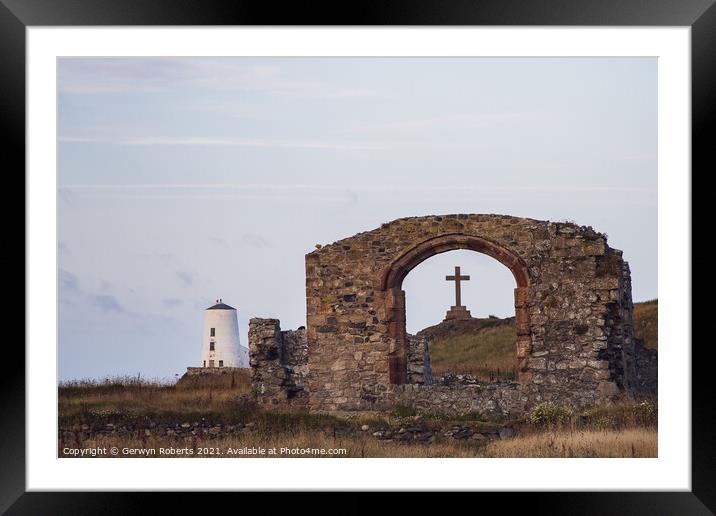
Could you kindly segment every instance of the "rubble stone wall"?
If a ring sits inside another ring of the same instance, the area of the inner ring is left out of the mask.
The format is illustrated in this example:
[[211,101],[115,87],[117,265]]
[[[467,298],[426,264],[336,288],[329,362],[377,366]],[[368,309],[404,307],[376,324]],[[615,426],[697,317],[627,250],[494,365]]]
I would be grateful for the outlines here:
[[399,405],[413,407],[420,413],[457,414],[455,415],[476,414],[489,418],[508,418],[519,417],[526,412],[526,401],[522,395],[520,385],[515,383],[481,383],[473,385],[429,385],[409,384],[393,386],[386,395],[383,402],[387,408]]
[[433,379],[429,351],[428,338],[424,336],[418,336],[408,335],[408,384],[422,384],[429,385],[433,383]]
[[236,367],[187,367],[186,376],[216,375],[227,375],[239,373],[243,369]]
[[252,388],[260,404],[303,407],[307,407],[308,403],[307,379],[308,373],[308,349],[305,329],[281,331],[279,320],[254,318],[249,321],[249,357],[251,369],[251,380]]
[[[620,251],[608,247],[606,236],[586,226],[499,215],[445,215],[398,219],[380,227],[322,247],[306,255],[307,326],[304,340],[297,346],[275,320],[252,320],[249,335],[251,359],[257,389],[264,391],[272,403],[288,402],[297,396],[313,411],[375,410],[406,402],[458,410],[515,414],[545,400],[577,408],[635,393],[640,385],[649,385],[648,373],[638,369],[651,360],[636,351],[633,331],[630,271]],[[409,336],[405,328],[405,295],[401,282],[413,267],[436,254],[457,249],[469,249],[491,256],[510,269],[515,279],[515,323],[517,331],[515,354],[518,365],[518,383],[509,384],[454,386],[432,384],[426,343]],[[299,389],[291,395],[279,391]]]
[[512,271],[516,281],[515,298],[519,379],[524,396],[533,401],[548,398],[571,404],[583,404],[613,397],[630,385],[624,381],[624,368],[618,365],[624,346],[633,346],[630,304],[619,300],[631,299],[628,270],[619,252],[607,246],[606,236],[589,227],[499,215],[448,215],[400,219],[321,248],[306,256],[307,331],[310,367],[310,407],[319,410],[367,410],[393,386],[409,383],[408,340],[405,330],[405,300],[401,282],[411,269],[432,255],[456,249],[470,249],[492,256]]

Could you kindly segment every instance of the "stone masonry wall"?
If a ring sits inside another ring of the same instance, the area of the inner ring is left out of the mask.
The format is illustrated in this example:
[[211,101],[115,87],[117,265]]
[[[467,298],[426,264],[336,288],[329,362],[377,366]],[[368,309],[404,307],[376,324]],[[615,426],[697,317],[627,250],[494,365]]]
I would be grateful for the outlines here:
[[252,389],[256,395],[259,403],[264,405],[304,407],[308,405],[307,378],[308,374],[308,349],[305,329],[290,331],[281,331],[279,321],[275,319],[264,319],[254,318],[249,321],[249,353]]
[[[277,319],[252,319],[248,330],[253,389],[264,405],[297,406],[316,411],[381,410],[408,403],[423,411],[491,414],[517,416],[544,400],[575,408],[656,390],[656,355],[634,340],[630,272],[621,252],[607,246],[606,236],[589,227],[499,215],[449,215],[405,218],[317,249],[306,256],[307,329],[282,332]],[[435,384],[431,374],[427,341],[407,334],[405,327],[405,295],[401,283],[410,270],[433,255],[456,249],[469,249],[489,255],[508,267],[515,277],[515,316],[518,383]]]
[[186,376],[216,375],[229,375],[238,373],[242,371],[242,368],[234,367],[187,367]]
[[514,418],[519,417],[525,413],[526,402],[522,394],[520,384],[510,383],[481,383],[473,385],[459,385],[455,386],[435,385],[413,385],[409,384],[394,386],[384,400],[385,407],[401,405],[414,407],[418,413],[431,413],[464,415],[469,413],[476,414],[490,418]]
[[633,391],[639,395],[650,397],[656,397],[658,390],[658,354],[656,350],[650,349],[645,347],[643,342],[635,338],[633,357],[635,372],[633,383]]
[[515,301],[518,336],[516,355],[520,364],[520,396],[525,407],[546,400],[577,406],[607,400],[632,387],[625,379],[624,348],[633,341],[628,270],[619,252],[608,247],[605,236],[589,227],[499,215],[447,215],[400,219],[319,249],[306,256],[307,333],[310,370],[309,383],[311,409],[321,411],[344,410],[369,410],[407,387],[397,387],[409,383],[408,342],[405,332],[403,279],[414,266],[433,255],[455,249],[471,249],[491,256],[509,267],[516,279]]
[[657,385],[657,353],[644,347],[634,336],[633,311],[629,265],[616,257],[621,258],[621,252],[614,250],[614,254],[608,255],[598,264],[598,274],[608,277],[613,268],[620,268],[616,288],[612,285],[603,285],[607,287],[599,294],[605,297],[609,295],[604,330],[604,338],[599,354],[608,360],[610,377],[615,384],[609,388],[614,392],[623,391],[628,395],[656,395]]
[[433,383],[432,372],[429,351],[428,338],[424,336],[419,336],[408,335],[408,341],[409,345],[408,352],[408,384],[424,384],[429,385]]

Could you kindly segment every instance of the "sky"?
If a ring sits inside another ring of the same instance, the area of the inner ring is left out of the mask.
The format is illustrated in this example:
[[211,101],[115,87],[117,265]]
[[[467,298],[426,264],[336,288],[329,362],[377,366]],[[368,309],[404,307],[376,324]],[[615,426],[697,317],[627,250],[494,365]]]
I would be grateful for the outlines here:
[[[634,301],[657,298],[657,60],[652,58],[64,58],[58,60],[58,339],[60,380],[130,375],[167,380],[200,363],[203,311],[218,298],[237,308],[243,346],[250,317],[279,317],[283,330],[305,325],[304,256],[313,249],[401,217],[453,213],[494,213],[589,225],[607,234],[609,246],[622,250],[631,267]],[[514,315],[512,274],[492,258],[469,251],[453,251],[429,258],[405,278],[408,332],[439,323],[454,300],[454,284],[444,279],[458,264],[471,279],[463,284],[463,302],[475,317]]]

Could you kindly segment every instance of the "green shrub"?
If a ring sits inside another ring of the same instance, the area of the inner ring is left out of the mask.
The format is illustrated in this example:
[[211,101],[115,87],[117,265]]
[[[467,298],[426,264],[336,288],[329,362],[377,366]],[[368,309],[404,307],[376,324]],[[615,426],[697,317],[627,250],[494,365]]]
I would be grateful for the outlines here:
[[569,410],[551,403],[545,402],[534,407],[527,418],[528,423],[534,426],[546,427],[547,426],[551,427],[565,424],[569,422],[571,417],[571,413]]
[[393,409],[392,415],[397,418],[406,417],[411,417],[417,414],[415,407],[411,405],[407,405],[399,404]]

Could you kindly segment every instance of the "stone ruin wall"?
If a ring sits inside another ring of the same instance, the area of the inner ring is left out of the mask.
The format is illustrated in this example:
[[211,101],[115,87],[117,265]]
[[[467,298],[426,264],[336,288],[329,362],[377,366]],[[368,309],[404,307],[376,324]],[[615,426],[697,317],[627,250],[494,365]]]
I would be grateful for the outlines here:
[[433,379],[429,353],[429,346],[427,337],[408,335],[408,345],[409,343],[407,364],[408,384],[430,385],[433,384]]
[[490,416],[508,416],[521,414],[524,408],[519,395],[519,385],[513,382],[485,382],[454,379],[449,382],[442,382],[432,376],[429,352],[429,341],[428,337],[408,335],[408,384],[393,386],[383,403],[378,403],[377,407],[387,410],[396,405],[411,406],[421,413],[453,413],[457,414],[478,413]]
[[[251,362],[256,388],[272,403],[302,404],[314,411],[383,410],[402,404],[455,412],[479,411],[486,414],[519,415],[539,402],[547,401],[578,408],[655,388],[655,357],[641,351],[633,336],[630,272],[619,251],[608,247],[605,236],[588,227],[498,215],[449,215],[400,219],[319,249],[306,256],[307,327],[301,353],[285,352],[291,346],[275,320],[252,320],[249,337]],[[509,267],[516,277],[515,302],[518,339],[515,352],[520,382],[451,386],[430,384],[424,359],[427,347],[405,333],[404,292],[399,288],[403,277],[417,264],[435,254],[455,249],[471,249],[490,255]],[[651,372],[643,370],[645,363],[653,366]]]
[[[645,395],[656,394],[658,385],[657,366],[657,351],[646,348],[643,343],[634,336],[633,313],[633,304],[631,294],[631,277],[628,263],[620,261],[606,259],[601,262],[601,267],[608,268],[618,265],[620,267],[618,296],[610,306],[610,310],[605,327],[605,332],[608,336],[606,353],[610,366],[610,373],[618,389]],[[621,251],[614,252],[621,258]]]
[[305,329],[282,331],[278,319],[262,319],[254,318],[249,321],[249,361],[251,369],[251,385],[259,403],[265,406],[287,406],[307,408],[309,399],[307,387],[308,367],[308,347]]
[[187,370],[185,374],[188,377],[210,375],[227,375],[240,373],[242,370],[242,368],[236,367],[187,367]]

